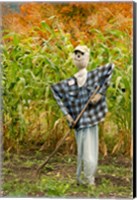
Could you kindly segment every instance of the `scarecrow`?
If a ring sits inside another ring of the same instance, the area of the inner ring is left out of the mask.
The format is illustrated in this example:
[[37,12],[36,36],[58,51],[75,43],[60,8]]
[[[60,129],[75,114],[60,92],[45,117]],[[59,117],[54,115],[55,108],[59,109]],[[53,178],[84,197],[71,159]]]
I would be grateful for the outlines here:
[[[69,126],[75,128],[75,134],[77,146],[77,168],[76,173],[77,181],[77,185],[85,184],[94,185],[95,183],[95,173],[97,168],[98,162],[98,126],[99,122],[103,121],[105,116],[108,111],[106,101],[106,91],[110,83],[112,72],[115,64],[107,64],[103,66],[98,67],[93,70],[88,72],[86,68],[88,67],[90,51],[88,47],[83,45],[78,45],[74,50],[73,55],[73,59],[74,65],[78,68],[78,72],[72,77],[55,84],[51,87],[53,94],[57,102],[65,116],[68,122]],[[75,126],[74,127],[74,122],[77,117],[82,109],[89,99],[91,100],[87,107],[87,108]],[[92,95],[98,86],[99,88],[93,98],[91,98]],[[82,168],[84,171],[84,181],[81,177]]]

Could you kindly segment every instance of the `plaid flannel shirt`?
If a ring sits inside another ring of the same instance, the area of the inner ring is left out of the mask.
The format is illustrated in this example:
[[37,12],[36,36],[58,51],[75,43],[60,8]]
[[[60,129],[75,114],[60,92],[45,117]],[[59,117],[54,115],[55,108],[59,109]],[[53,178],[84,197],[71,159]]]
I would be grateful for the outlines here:
[[62,111],[65,115],[70,114],[73,119],[75,120],[83,108],[90,97],[93,93],[97,86],[100,86],[99,92],[102,96],[101,100],[94,105],[90,103],[75,127],[75,129],[79,129],[85,127],[92,126],[99,123],[99,122],[103,120],[108,110],[106,102],[106,91],[110,83],[110,81],[112,73],[114,66],[114,64],[106,64],[108,65],[101,66],[87,73],[87,78],[86,82],[82,87],[78,87],[77,81],[75,77],[74,76],[68,79],[62,81],[58,83],[51,86],[51,89],[56,100]]

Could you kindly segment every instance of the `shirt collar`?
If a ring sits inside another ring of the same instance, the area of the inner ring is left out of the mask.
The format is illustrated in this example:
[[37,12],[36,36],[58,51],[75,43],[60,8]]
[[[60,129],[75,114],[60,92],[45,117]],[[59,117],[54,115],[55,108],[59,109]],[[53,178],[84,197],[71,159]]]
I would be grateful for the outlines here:
[[81,79],[81,77],[85,77],[87,74],[87,69],[85,68],[83,69],[82,69],[75,74],[74,76],[77,80],[80,76]]

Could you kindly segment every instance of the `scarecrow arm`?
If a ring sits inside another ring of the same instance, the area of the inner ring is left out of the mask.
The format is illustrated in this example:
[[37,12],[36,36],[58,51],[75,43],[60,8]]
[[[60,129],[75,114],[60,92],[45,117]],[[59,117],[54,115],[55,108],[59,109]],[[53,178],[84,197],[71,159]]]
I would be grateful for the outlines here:
[[60,84],[55,84],[57,85],[52,85],[51,88],[52,94],[53,92],[54,97],[56,100],[61,109],[64,114],[64,115],[68,115],[69,114],[67,109],[63,102],[63,97],[64,97],[62,89]]
[[98,93],[103,94],[101,95],[105,95],[107,88],[109,87],[112,74],[114,68],[114,64],[110,64],[112,63],[108,64],[102,67],[99,67],[98,71],[99,70],[100,87],[100,89]]

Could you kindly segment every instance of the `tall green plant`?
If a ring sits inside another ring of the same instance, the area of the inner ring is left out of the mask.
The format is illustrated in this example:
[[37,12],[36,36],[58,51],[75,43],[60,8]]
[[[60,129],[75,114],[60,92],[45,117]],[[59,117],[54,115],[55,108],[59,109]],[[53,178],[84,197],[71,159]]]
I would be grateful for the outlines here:
[[[64,133],[66,128],[62,114],[53,97],[50,88],[51,84],[67,78],[73,75],[76,71],[76,69],[72,63],[71,55],[73,50],[73,46],[70,41],[71,35],[62,31],[61,29],[57,32],[43,21],[39,28],[33,30],[33,34],[37,36],[37,31],[41,31],[43,34],[48,35],[48,39],[40,38],[41,43],[34,36],[24,37],[15,33],[5,34],[2,41],[5,41],[9,38],[13,40],[3,43],[3,57],[2,61],[3,69],[3,84],[4,92],[3,96],[4,108],[4,112],[5,148],[18,148],[20,144],[27,142],[32,142],[35,144],[44,143],[45,141],[48,147],[57,145],[52,142],[58,141]],[[129,139],[131,127],[131,73],[132,69],[131,64],[131,52],[129,51],[130,37],[125,33],[115,30],[102,33],[98,30],[93,30],[96,34],[94,41],[89,41],[88,47],[89,45],[91,51],[89,67],[89,71],[101,65],[111,62],[115,63],[115,68],[112,79],[112,82],[107,94],[108,98],[109,111],[111,116],[109,120],[112,120],[118,128],[118,133],[115,133],[115,141],[119,143],[118,138],[122,135],[124,145],[128,143],[127,138]],[[113,150],[120,150],[122,146],[119,146]],[[59,117],[60,126],[55,126],[58,122]],[[124,87],[125,92],[121,91]],[[83,40],[80,44],[84,44]],[[56,132],[54,127],[57,127]]]
[[[3,58],[2,62],[3,66],[3,84],[4,92],[3,96],[4,108],[4,116],[5,138],[5,144],[8,140],[13,141],[13,146],[23,141],[25,137],[29,136],[33,132],[34,139],[37,139],[37,135],[41,136],[40,132],[43,132],[42,138],[45,138],[44,134],[52,129],[56,120],[60,117],[61,113],[56,105],[55,99],[53,100],[50,89],[51,84],[67,77],[70,73],[70,69],[65,67],[68,65],[71,65],[71,60],[69,55],[73,47],[69,40],[69,35],[62,32],[55,34],[53,30],[44,22],[42,24],[41,31],[49,30],[51,35],[49,40],[43,39],[43,43],[41,47],[36,44],[32,43],[34,38],[30,37],[26,39],[14,33],[4,36],[3,39],[7,39],[8,37],[12,37],[12,40],[4,45],[3,46]],[[42,113],[46,119],[44,121],[42,118]],[[46,123],[44,128],[43,123]],[[60,41],[58,39],[60,35]],[[29,134],[28,129],[30,132]]]
[[109,91],[110,101],[109,103],[111,112],[111,116],[118,128],[118,132],[116,134],[116,144],[113,149],[113,154],[121,149],[123,153],[127,153],[128,154],[130,153],[131,137],[131,125],[132,120],[131,103],[131,82],[132,66],[128,66],[128,68],[126,69],[116,69],[115,85]]
[[[125,153],[129,154],[131,141],[130,139],[131,135],[131,100],[132,78],[132,52],[131,37],[126,33],[121,32],[117,30],[107,31],[103,33],[95,29],[91,31],[96,33],[96,37],[91,46],[91,59],[90,63],[91,69],[99,65],[99,63],[105,64],[106,63],[114,63],[115,66],[110,86],[107,93],[107,98],[109,110],[109,119],[105,122],[108,124],[112,122],[117,126],[117,130],[112,137],[114,137],[113,141],[114,141],[113,153],[121,151]],[[107,144],[105,144],[105,150],[104,154],[106,154],[106,148]],[[114,131],[112,126],[112,133]],[[105,135],[102,136],[105,137]]]

